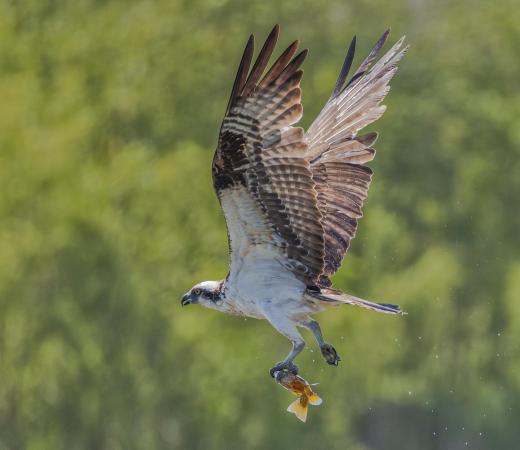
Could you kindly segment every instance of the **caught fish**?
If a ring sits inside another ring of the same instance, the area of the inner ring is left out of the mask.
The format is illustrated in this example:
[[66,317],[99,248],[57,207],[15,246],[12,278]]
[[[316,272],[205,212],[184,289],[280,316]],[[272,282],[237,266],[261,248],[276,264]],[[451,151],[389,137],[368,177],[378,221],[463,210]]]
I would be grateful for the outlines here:
[[313,391],[310,384],[303,378],[290,372],[283,370],[274,373],[274,377],[277,382],[286,389],[290,391],[299,398],[292,402],[287,409],[287,411],[295,414],[301,421],[305,422],[307,417],[308,409],[308,405],[319,405],[322,403],[322,399]]

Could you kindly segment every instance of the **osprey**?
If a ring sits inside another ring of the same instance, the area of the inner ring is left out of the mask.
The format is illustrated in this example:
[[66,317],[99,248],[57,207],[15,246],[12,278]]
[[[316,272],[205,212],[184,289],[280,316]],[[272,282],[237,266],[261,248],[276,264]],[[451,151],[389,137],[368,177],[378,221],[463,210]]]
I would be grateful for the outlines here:
[[365,164],[374,158],[377,133],[372,132],[358,136],[358,131],[378,119],[386,109],[380,104],[390,89],[389,84],[407,47],[402,48],[404,36],[378,61],[373,64],[389,33],[385,32],[348,82],[347,77],[354,57],[356,38],[352,40],[335,86],[324,108],[306,132],[302,128],[293,126],[302,116],[300,83],[303,73],[300,68],[307,54],[307,49],[295,55],[299,42],[293,42],[266,71],[279,34],[279,26],[275,25],[250,70],[254,48],[254,35],[250,36],[241,60],[221,128],[212,166],[213,184],[222,207],[227,225],[230,259],[229,273],[224,280],[200,282],[182,297],[182,305],[197,304],[227,313],[268,320],[273,327],[292,342],[292,348],[286,358],[271,369],[271,375],[280,370],[299,372],[293,360],[304,348],[305,343],[297,328],[304,327],[312,330],[327,364],[337,365],[340,359],[334,347],[324,340],[319,324],[310,316],[332,306],[349,304],[385,313],[399,314],[401,309],[397,305],[373,303],[333,289],[330,277],[337,271],[355,233],[373,173]]

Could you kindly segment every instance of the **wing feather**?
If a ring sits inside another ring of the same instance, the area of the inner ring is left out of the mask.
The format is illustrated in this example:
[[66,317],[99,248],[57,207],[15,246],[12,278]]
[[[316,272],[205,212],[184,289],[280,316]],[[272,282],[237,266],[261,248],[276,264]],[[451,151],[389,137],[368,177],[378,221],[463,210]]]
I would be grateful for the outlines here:
[[248,40],[241,60],[239,66],[233,86],[228,105],[226,109],[226,114],[230,109],[236,102],[238,95],[241,91],[244,85],[251,62],[254,49],[254,37],[255,36],[251,35]]
[[281,55],[261,79],[275,46],[280,29],[276,26],[271,32],[250,72],[253,50],[253,37],[248,40],[237,74],[219,136],[219,142],[213,161],[214,186],[223,208],[227,223],[230,248],[231,271],[239,265],[242,257],[254,248],[264,248],[272,254],[279,255],[280,262],[306,284],[315,285],[324,269],[324,232],[318,207],[318,196],[309,161],[305,157],[307,147],[302,129],[291,126],[302,117],[300,81],[303,73],[300,67],[307,53],[306,49],[295,56],[299,42],[293,42]]
[[281,72],[287,65],[297,50],[299,46],[299,41],[294,41],[280,56],[275,62],[262,80],[259,85],[260,88],[264,88],[269,85],[278,78]]
[[405,37],[399,40],[384,56],[371,67],[388,37],[388,29],[376,43],[354,74],[350,81],[346,82],[353,60],[356,42],[355,37],[350,45],[336,84],[330,97],[322,111],[310,127],[305,136],[308,145],[306,157],[311,163],[311,167],[318,194],[318,204],[325,233],[325,263],[324,272],[320,280],[321,285],[330,286],[329,276],[336,272],[356,232],[358,219],[362,218],[362,207],[367,195],[373,171],[363,165],[374,158],[376,152],[372,147],[377,138],[377,133],[373,132],[357,137],[357,132],[379,118],[385,112],[385,106],[380,104],[389,92],[389,83],[397,69],[397,64],[408,48],[401,49]]
[[356,36],[354,36],[351,42],[341,70],[337,81],[334,89],[332,93],[330,98],[336,97],[341,91],[349,72],[352,65],[353,60],[355,52],[356,42]]

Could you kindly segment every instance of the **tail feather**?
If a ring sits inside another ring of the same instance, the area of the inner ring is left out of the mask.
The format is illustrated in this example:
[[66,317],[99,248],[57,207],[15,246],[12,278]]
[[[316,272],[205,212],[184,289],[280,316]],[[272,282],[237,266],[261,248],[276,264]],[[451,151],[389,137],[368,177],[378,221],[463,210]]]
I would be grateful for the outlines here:
[[320,288],[321,293],[311,292],[311,295],[323,301],[342,303],[349,304],[361,307],[383,313],[392,314],[407,314],[400,309],[399,305],[384,303],[376,303],[347,294],[331,288]]

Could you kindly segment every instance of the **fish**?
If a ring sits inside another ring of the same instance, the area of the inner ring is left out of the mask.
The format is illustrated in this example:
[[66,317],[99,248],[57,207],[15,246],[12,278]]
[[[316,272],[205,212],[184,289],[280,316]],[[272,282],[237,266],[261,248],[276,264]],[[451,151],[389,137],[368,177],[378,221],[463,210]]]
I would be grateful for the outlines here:
[[286,370],[274,372],[274,377],[277,383],[294,394],[299,397],[287,407],[287,411],[296,415],[297,418],[303,422],[306,422],[308,410],[308,405],[319,405],[322,403],[322,399],[313,391],[311,386],[305,379]]

